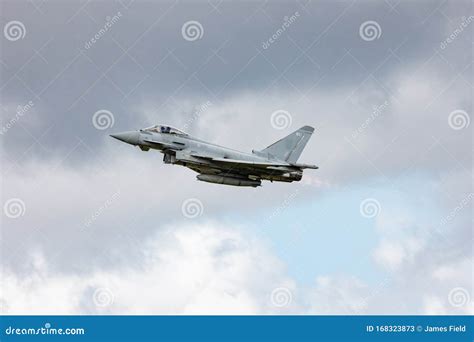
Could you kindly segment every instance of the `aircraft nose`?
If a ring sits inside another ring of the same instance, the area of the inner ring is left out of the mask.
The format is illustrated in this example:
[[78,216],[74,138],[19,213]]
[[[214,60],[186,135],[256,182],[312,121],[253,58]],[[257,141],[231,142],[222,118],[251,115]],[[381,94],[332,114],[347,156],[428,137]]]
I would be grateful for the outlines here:
[[112,137],[119,140],[133,145],[137,145],[139,141],[138,142],[139,134],[137,131],[128,131],[124,132],[121,132],[109,135]]

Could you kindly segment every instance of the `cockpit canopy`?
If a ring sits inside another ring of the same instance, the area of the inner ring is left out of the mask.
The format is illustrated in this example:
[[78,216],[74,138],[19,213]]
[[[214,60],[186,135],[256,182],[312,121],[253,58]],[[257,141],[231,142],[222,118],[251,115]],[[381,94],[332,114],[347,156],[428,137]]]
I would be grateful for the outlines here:
[[156,125],[146,128],[144,128],[143,131],[146,131],[158,133],[163,133],[170,134],[183,135],[187,136],[188,134],[178,129],[171,126],[161,125]]

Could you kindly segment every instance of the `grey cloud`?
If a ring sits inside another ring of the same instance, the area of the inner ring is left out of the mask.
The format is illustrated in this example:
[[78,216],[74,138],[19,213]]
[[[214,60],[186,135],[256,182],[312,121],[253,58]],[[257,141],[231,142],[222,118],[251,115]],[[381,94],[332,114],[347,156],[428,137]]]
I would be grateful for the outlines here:
[[[208,100],[218,104],[234,94],[245,91],[268,96],[267,90],[306,92],[312,87],[337,92],[342,87],[351,89],[360,84],[372,71],[382,87],[390,78],[388,74],[407,64],[422,64],[430,57],[447,34],[447,25],[453,25],[464,12],[463,5],[443,4],[434,15],[428,16],[438,5],[429,1],[418,3],[402,2],[393,10],[386,4],[347,2],[335,4],[324,2],[293,3],[285,2],[274,4],[259,2],[242,4],[223,2],[215,10],[210,3],[180,2],[153,3],[136,1],[129,3],[111,2],[74,2],[58,5],[54,2],[41,3],[38,10],[29,2],[3,2],[3,21],[17,18],[24,21],[27,31],[26,39],[15,42],[5,41],[2,57],[4,72],[2,94],[3,102],[20,104],[35,100],[39,124],[29,130],[33,138],[22,127],[30,120],[27,116],[4,139],[8,157],[17,160],[13,155],[25,151],[37,138],[46,149],[41,149],[43,157],[49,157],[49,150],[59,150],[63,154],[70,150],[75,136],[101,146],[103,134],[91,129],[91,116],[99,109],[109,109],[116,117],[116,130],[145,124],[140,114],[133,110],[145,103],[151,104],[157,120],[177,121],[191,113],[179,109],[182,99],[192,98],[197,105]],[[467,31],[442,53],[457,73],[463,70],[468,62],[464,53],[453,54],[452,50],[460,50],[469,37]],[[382,29],[381,38],[374,42],[363,41],[359,35],[359,25],[366,20],[378,20]],[[188,20],[199,20],[204,28],[203,38],[189,43],[181,35],[181,25]],[[262,49],[262,43],[282,26],[285,18],[296,12],[301,15],[269,49]],[[107,18],[119,12],[123,15],[88,50],[83,46],[104,26]],[[448,65],[442,65],[440,71],[453,72]],[[450,22],[438,12],[443,11],[450,15]],[[13,115],[9,110],[1,115],[7,119]],[[81,154],[80,159],[91,158],[86,154]],[[168,111],[169,107],[174,108],[172,117]],[[312,102],[316,112],[319,103]]]
[[[41,2],[6,1],[1,3],[1,27],[11,20],[21,20],[26,28],[26,38],[13,42],[2,36],[1,65],[2,124],[13,123],[2,136],[2,202],[16,196],[26,201],[26,215],[18,220],[5,220],[2,229],[2,263],[21,276],[36,270],[23,250],[39,250],[55,272],[77,275],[107,268],[114,270],[129,266],[143,267],[143,243],[165,225],[183,221],[179,206],[186,198],[197,197],[204,202],[206,218],[223,219],[239,210],[259,217],[267,209],[277,207],[288,197],[289,188],[277,183],[252,193],[242,189],[210,188],[196,182],[191,171],[161,165],[161,155],[152,152],[144,153],[108,139],[110,132],[137,128],[159,122],[188,127],[191,133],[212,141],[247,151],[264,147],[301,125],[310,124],[318,128],[301,160],[321,165],[321,169],[304,177],[314,177],[314,184],[349,187],[378,178],[398,188],[400,179],[406,175],[423,174],[441,188],[437,202],[447,214],[470,192],[471,184],[472,126],[457,131],[451,128],[447,119],[454,110],[465,110],[472,118],[472,75],[471,30],[464,31],[443,49],[439,46],[472,11],[470,2],[403,1],[391,6],[386,2],[223,2],[219,4],[189,2],[105,1]],[[462,212],[451,225],[453,245],[463,250],[457,255],[449,254],[442,243],[433,243],[441,252],[423,250],[411,267],[400,271],[403,276],[428,258],[452,258],[453,265],[472,254],[465,245],[472,235],[470,213]],[[290,111],[294,123],[287,130],[275,131],[269,123],[271,113],[281,108]],[[181,26],[188,20],[198,20],[204,28],[203,38],[189,43],[181,36]],[[381,27],[380,39],[365,41],[358,35],[361,23],[374,19]],[[98,131],[92,123],[92,115],[103,108],[114,115],[114,127]],[[285,19],[297,11],[301,15],[266,49],[261,45],[281,27]],[[320,197],[318,188],[302,184],[292,184],[302,201]],[[84,46],[118,11],[123,15],[89,49]],[[223,254],[238,247],[227,239],[214,252]],[[35,106],[12,122],[19,105],[24,106],[31,100]],[[94,214],[119,190],[121,194],[98,214]],[[212,104],[194,119],[197,108],[208,101]],[[364,295],[364,284],[357,283],[353,292]],[[373,109],[387,103],[377,115]],[[89,229],[83,225],[93,218]]]

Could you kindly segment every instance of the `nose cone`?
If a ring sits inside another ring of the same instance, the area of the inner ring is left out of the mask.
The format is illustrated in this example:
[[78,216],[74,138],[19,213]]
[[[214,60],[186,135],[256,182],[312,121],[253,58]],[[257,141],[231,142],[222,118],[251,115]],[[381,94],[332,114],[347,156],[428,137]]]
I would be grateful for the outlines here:
[[129,131],[125,132],[122,132],[109,135],[114,138],[129,144],[136,145],[139,143],[139,132],[135,131]]

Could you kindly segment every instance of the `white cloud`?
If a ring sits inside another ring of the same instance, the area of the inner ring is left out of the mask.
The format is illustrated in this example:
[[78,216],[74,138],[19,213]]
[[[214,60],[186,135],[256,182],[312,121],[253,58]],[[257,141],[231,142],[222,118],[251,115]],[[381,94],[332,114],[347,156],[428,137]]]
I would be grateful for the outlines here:
[[389,269],[397,269],[402,263],[405,257],[405,248],[398,243],[390,242],[392,241],[382,240],[374,252],[374,256],[377,262],[383,266]]
[[[257,213],[265,207],[278,207],[288,196],[289,189],[310,189],[301,195],[301,200],[318,198],[313,187],[305,187],[305,183],[321,187],[352,185],[384,175],[393,176],[393,185],[397,186],[397,176],[414,168],[425,173],[452,173],[443,180],[436,198],[441,206],[451,208],[459,203],[470,178],[455,169],[470,139],[450,129],[446,120],[449,113],[463,101],[465,92],[456,85],[452,88],[460,96],[448,96],[426,110],[426,106],[439,95],[438,88],[449,81],[427,68],[410,76],[400,75],[392,77],[398,99],[391,101],[386,113],[374,120],[351,145],[345,139],[368,118],[374,105],[385,99],[377,85],[369,84],[356,92],[353,99],[345,101],[351,89],[342,89],[338,92],[312,91],[310,102],[291,92],[264,95],[241,94],[212,105],[199,117],[198,126],[203,138],[244,150],[262,148],[301,125],[308,124],[319,127],[300,161],[318,164],[322,169],[308,172],[301,184],[267,184],[261,189],[242,189],[217,186],[196,182],[193,172],[183,168],[161,164],[161,155],[152,151],[146,153],[108,138],[104,151],[98,157],[90,146],[80,146],[91,150],[90,163],[78,165],[62,165],[59,160],[25,163],[17,173],[17,165],[7,163],[2,196],[22,198],[26,205],[26,215],[16,220],[8,220],[2,228],[5,238],[2,242],[10,253],[2,283],[3,301],[8,313],[293,313],[397,313],[464,312],[465,308],[456,308],[447,304],[446,295],[456,286],[471,287],[472,264],[461,262],[466,255],[453,255],[432,236],[432,226],[421,226],[413,213],[384,207],[377,222],[378,246],[372,252],[376,262],[387,272],[388,279],[372,284],[352,276],[349,269],[342,275],[321,275],[314,288],[303,291],[285,273],[282,265],[261,243],[243,235],[238,227],[229,227],[228,221],[190,222],[180,214],[181,202],[187,198],[198,197],[203,203],[207,219],[219,218],[235,211]],[[284,132],[271,129],[270,114],[277,109],[287,109],[293,116],[293,126]],[[291,289],[293,301],[284,309],[271,307],[270,296],[273,289],[281,286]],[[460,241],[468,239],[464,218],[471,214],[466,209],[456,219],[456,224],[449,225],[449,234]],[[113,292],[113,303],[106,307],[96,307],[92,301],[94,290],[102,286]],[[86,230],[82,224],[119,190],[119,196],[107,206]],[[426,153],[433,144],[433,136],[441,139],[443,163],[439,153]],[[37,251],[30,266],[22,249]],[[461,265],[462,273],[451,271]]]
[[310,304],[308,312],[311,314],[356,314],[367,309],[368,304],[366,301],[369,291],[367,285],[357,278],[349,276],[321,276],[316,279],[316,284],[315,288],[309,291],[308,297]]
[[[282,263],[272,255],[264,244],[251,238],[245,237],[238,229],[222,227],[214,221],[203,224],[193,224],[169,227],[149,240],[144,248],[145,259],[138,264],[117,270],[101,269],[82,276],[52,272],[40,254],[31,255],[32,269],[27,275],[20,276],[9,272],[2,274],[2,299],[4,313],[13,314],[64,314],[105,313],[140,314],[261,314],[274,312],[278,309],[271,304],[270,297],[272,291],[275,287],[292,285],[292,281],[285,277]],[[94,296],[95,289],[102,289],[110,298],[105,306],[95,305]],[[278,307],[279,312],[291,313],[293,309],[290,305],[285,311]]]

